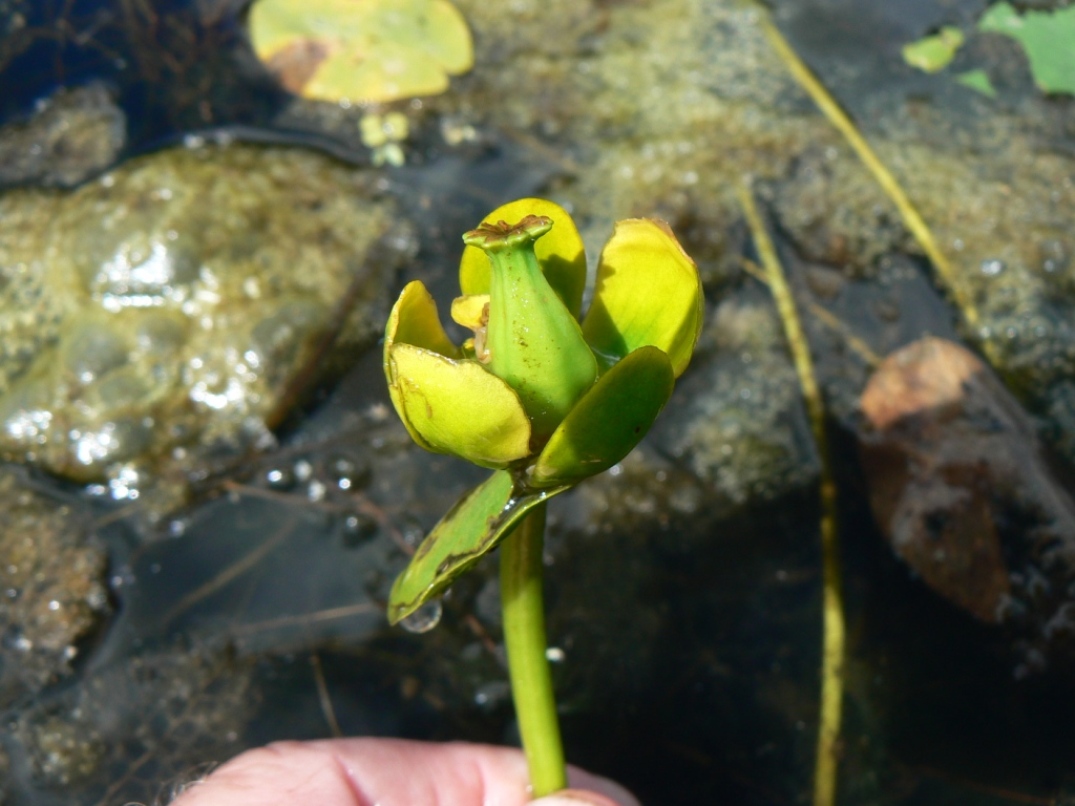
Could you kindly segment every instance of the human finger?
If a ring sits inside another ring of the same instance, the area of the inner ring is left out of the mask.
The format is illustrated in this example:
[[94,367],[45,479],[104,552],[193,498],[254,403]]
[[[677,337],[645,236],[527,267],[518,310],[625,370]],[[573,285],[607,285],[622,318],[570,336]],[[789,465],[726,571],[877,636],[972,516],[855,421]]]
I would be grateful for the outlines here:
[[[508,748],[460,743],[438,744],[395,739],[360,738],[305,742],[281,742],[243,753],[214,772],[208,779],[183,791],[173,806],[295,806],[312,802],[324,806],[417,806],[447,803],[462,806],[496,803],[505,806],[522,806],[528,802],[528,777],[525,759],[520,751]],[[572,780],[579,785],[605,787],[597,792],[616,793],[616,784],[572,769]],[[637,803],[632,799],[591,801],[602,806]]]

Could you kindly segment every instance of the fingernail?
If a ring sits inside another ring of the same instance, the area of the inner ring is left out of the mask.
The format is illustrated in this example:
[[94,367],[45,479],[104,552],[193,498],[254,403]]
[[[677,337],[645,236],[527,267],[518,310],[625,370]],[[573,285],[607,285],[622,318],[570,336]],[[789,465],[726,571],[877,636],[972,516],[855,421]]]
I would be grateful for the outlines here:
[[531,806],[617,806],[616,802],[607,797],[593,792],[578,790],[563,790],[551,795],[547,796],[532,802]]

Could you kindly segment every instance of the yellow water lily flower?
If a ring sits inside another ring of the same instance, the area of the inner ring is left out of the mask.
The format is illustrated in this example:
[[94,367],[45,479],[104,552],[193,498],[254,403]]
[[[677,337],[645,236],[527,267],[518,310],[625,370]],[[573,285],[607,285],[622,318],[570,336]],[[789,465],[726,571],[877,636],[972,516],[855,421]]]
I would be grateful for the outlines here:
[[498,207],[465,236],[459,276],[462,295],[451,304],[451,318],[475,334],[458,347],[450,340],[438,316],[436,303],[419,280],[406,285],[386,324],[383,364],[393,405],[415,441],[426,450],[454,455],[499,471],[461,500],[428,536],[394,586],[389,601],[389,618],[395,623],[435,595],[506,535],[534,506],[621,461],[642,439],[671,395],[675,379],[686,369],[702,326],[703,296],[697,268],[664,222],[647,219],[620,220],[600,256],[593,299],[585,316],[580,319],[587,273],[585,251],[576,226],[564,209],[549,200],[526,198]]
[[[600,258],[593,302],[585,318],[578,322],[586,276],[585,252],[577,228],[563,207],[544,199],[522,199],[496,209],[463,238],[466,244],[460,268],[461,297],[452,304],[452,318],[476,332],[461,348],[452,343],[439,320],[436,304],[420,280],[411,282],[404,289],[389,318],[384,340],[384,366],[393,405],[416,442],[427,450],[457,455],[483,467],[504,468],[525,463],[546,448],[556,460],[535,461],[538,482],[558,480],[580,430],[598,428],[605,435],[600,457],[577,458],[596,473],[620,460],[639,440],[638,424],[617,416],[618,401],[607,399],[617,389],[655,416],[667,398],[664,387],[641,389],[632,378],[607,371],[640,347],[651,346],[664,355],[673,378],[685,370],[702,324],[702,295],[697,270],[665,223],[644,218],[620,221]],[[575,407],[596,393],[575,418],[569,434],[557,433]],[[605,400],[613,411],[590,411],[597,399]],[[581,466],[570,473],[573,478],[583,473]]]

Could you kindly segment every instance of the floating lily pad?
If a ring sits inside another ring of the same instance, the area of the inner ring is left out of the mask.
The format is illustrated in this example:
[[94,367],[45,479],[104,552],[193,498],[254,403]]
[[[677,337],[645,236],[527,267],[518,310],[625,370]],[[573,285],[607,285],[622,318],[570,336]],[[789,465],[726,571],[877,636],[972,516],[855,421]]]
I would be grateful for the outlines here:
[[457,9],[446,0],[257,0],[250,11],[250,35],[255,52],[288,90],[309,98],[332,101],[385,102],[414,96],[439,94],[447,89],[450,75],[459,75],[473,66],[473,47],[469,29]]
[[990,7],[978,24],[981,31],[998,33],[1011,37],[1021,44],[1027,55],[1035,84],[1043,91],[1049,93],[1075,93],[1075,5],[1052,12],[1029,12],[1020,16],[1008,2],[1001,2]]
[[460,575],[466,571],[486,553],[496,547],[532,508],[569,488],[565,486],[539,491],[520,491],[508,471],[499,471],[463,497],[434,528],[421,544],[405,570],[395,581],[390,594],[387,610],[389,622],[395,624],[441,593]]
[[907,64],[928,73],[936,73],[948,66],[964,42],[963,32],[958,28],[951,26],[945,26],[938,33],[908,44],[902,48],[902,56]]

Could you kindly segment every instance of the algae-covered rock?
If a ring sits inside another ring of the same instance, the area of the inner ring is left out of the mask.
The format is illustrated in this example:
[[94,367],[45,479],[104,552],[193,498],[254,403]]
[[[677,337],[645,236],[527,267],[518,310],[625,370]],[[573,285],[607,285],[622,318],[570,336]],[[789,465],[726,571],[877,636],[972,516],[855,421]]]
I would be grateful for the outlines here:
[[108,89],[102,83],[93,83],[83,87],[61,88],[41,103],[29,120],[9,123],[0,130],[0,185],[11,185],[35,182],[43,185],[66,187],[73,186],[109,166],[126,143],[126,115],[116,104]]
[[105,551],[88,534],[76,510],[32,489],[21,474],[4,468],[0,472],[0,593],[5,604],[0,609],[0,708],[26,693],[33,693],[69,673],[78,654],[78,641],[96,628],[110,610],[105,578],[107,567]]
[[[64,793],[66,802],[111,802],[116,789],[137,792],[136,799],[148,802],[167,792],[169,781],[185,783],[199,776],[206,759],[222,760],[236,753],[237,728],[249,714],[257,695],[251,691],[251,664],[199,645],[180,651],[148,652],[93,671],[79,685],[36,700],[11,722],[6,744],[15,751],[10,780],[24,799],[18,802],[51,803],[56,792]],[[132,751],[138,754],[142,763],[130,764],[125,756]],[[82,795],[81,801],[72,798],[73,791]]]
[[339,329],[339,346],[348,350],[369,342],[383,317],[387,283],[395,263],[387,247],[373,260],[369,254],[391,227],[390,206],[369,189],[369,181],[328,159],[300,150],[237,147],[172,150],[134,160],[72,193],[14,190],[0,199],[0,407],[0,457],[30,461],[54,473],[85,481],[118,477],[129,462],[145,468],[173,451],[248,444],[266,437],[266,423],[319,341]]
[[681,397],[670,402],[668,417],[653,429],[659,446],[710,487],[708,509],[717,511],[757,505],[814,482],[817,472],[817,461],[794,368],[787,353],[779,320],[767,301],[758,296],[727,300],[711,315],[703,339],[710,348],[681,386]]

